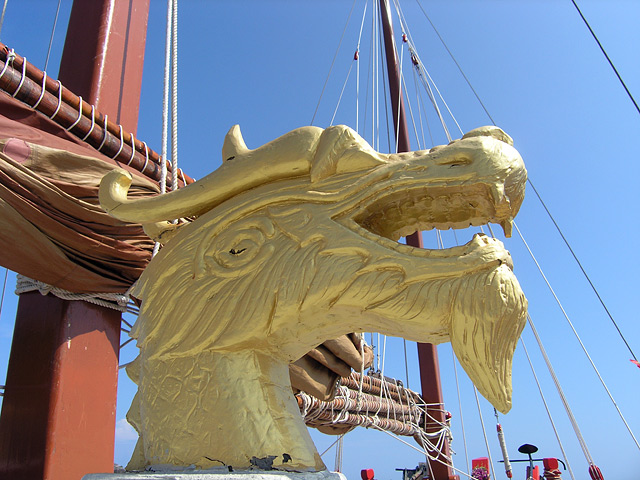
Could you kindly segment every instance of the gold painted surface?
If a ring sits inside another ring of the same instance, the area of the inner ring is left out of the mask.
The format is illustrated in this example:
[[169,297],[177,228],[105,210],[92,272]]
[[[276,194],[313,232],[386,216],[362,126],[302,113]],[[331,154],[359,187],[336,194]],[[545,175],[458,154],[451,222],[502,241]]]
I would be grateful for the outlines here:
[[[138,320],[132,332],[142,352],[127,370],[140,388],[128,417],[141,435],[129,469],[160,463],[206,468],[224,463],[237,468],[249,467],[252,457],[275,456],[274,467],[298,470],[324,469],[300,416],[291,391],[287,366],[324,341],[351,332],[374,331],[432,344],[451,341],[457,357],[482,394],[502,413],[511,407],[511,361],[526,316],[526,300],[512,271],[511,258],[500,241],[478,234],[465,245],[441,250],[418,249],[396,243],[397,239],[416,230],[459,228],[491,222],[502,225],[507,235],[524,196],[525,167],[510,138],[497,127],[483,127],[446,146],[395,155],[377,153],[350,128],[339,126],[324,130],[314,127],[300,128],[256,150],[247,149],[237,126],[231,129],[225,141],[222,167],[198,182],[164,196],[134,200],[127,199],[128,177],[118,170],[106,176],[101,187],[101,205],[118,219],[151,224],[147,231],[161,237],[165,245],[135,285],[134,294],[143,300]],[[197,218],[176,228],[157,222],[193,216]],[[285,453],[293,460],[284,464]]]

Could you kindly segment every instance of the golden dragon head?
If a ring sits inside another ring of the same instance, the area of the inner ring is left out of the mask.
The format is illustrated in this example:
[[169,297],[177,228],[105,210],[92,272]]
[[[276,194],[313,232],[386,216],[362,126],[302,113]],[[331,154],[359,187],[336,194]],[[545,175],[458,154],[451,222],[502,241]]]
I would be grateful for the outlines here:
[[[99,198],[104,209],[121,220],[146,224],[148,232],[166,244],[137,282],[133,293],[144,301],[133,333],[147,356],[185,355],[203,350],[232,351],[255,349],[292,362],[323,341],[353,331],[377,331],[418,341],[436,343],[450,341],[459,360],[480,391],[500,412],[511,408],[511,364],[516,343],[525,322],[526,300],[512,271],[511,257],[499,240],[477,234],[468,243],[448,249],[417,249],[395,241],[417,230],[463,228],[491,223],[501,224],[507,237],[524,196],[526,169],[509,136],[496,127],[482,127],[445,146],[401,154],[379,154],[351,129],[341,126],[324,129],[304,126],[254,150],[247,149],[236,125],[228,133],[223,150],[223,165],[210,175],[183,189],[161,196],[131,200],[126,197],[130,179],[124,172],[114,171],[103,179]],[[196,217],[180,226],[157,222]]]

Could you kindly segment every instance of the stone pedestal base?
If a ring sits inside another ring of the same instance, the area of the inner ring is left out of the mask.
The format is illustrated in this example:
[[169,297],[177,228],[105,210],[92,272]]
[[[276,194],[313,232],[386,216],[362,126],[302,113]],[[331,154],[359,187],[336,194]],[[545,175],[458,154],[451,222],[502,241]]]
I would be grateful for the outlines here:
[[325,471],[319,472],[292,472],[252,470],[246,471],[228,472],[226,468],[219,468],[221,469],[201,470],[147,472],[133,473],[129,472],[125,473],[116,473],[110,474],[102,473],[85,475],[82,480],[347,480],[343,473]]

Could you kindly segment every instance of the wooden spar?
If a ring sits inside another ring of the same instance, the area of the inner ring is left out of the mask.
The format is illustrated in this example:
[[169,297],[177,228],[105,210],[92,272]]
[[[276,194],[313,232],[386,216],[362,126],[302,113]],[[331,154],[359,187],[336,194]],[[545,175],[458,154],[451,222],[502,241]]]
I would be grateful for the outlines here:
[[[155,181],[159,181],[161,177],[161,156],[118,124],[111,121],[87,101],[80,102],[80,98],[56,80],[44,75],[42,71],[27,62],[15,52],[11,53],[12,60],[6,65],[10,52],[8,47],[0,42],[0,71],[5,71],[0,78],[0,89],[17,99],[46,116],[53,119],[56,123],[101,152],[106,156],[129,165]],[[178,177],[188,184],[194,181],[179,169]],[[167,161],[167,171],[171,172],[171,163]],[[132,158],[132,141],[135,147]],[[107,126],[105,139],[105,118]]]
[[[410,152],[410,146],[401,87],[401,80],[393,32],[390,8],[387,0],[380,0],[381,20],[383,30],[389,86],[396,136],[397,152]],[[437,352],[435,345],[418,343],[418,350],[420,369],[422,393],[422,397],[427,404],[443,405],[443,399],[439,371]],[[429,459],[429,464],[435,480],[447,480],[459,478],[453,474],[452,468],[442,463],[447,461],[441,456],[438,461]],[[445,424],[445,413],[443,408],[431,408],[427,410],[430,416],[434,418],[435,422],[427,424],[427,431],[436,431],[441,428],[438,423]],[[407,244],[414,247],[423,248],[422,239],[420,232],[416,232],[406,237]],[[442,450],[443,455],[450,457],[449,441],[445,439]]]
[[[87,473],[112,473],[114,445],[120,327],[120,312],[80,301],[68,301],[34,292],[20,295],[0,421],[0,478],[22,479],[79,480]],[[136,129],[141,80],[149,0],[74,0],[65,46],[65,52],[81,43],[83,48],[89,46],[84,56],[79,54],[67,55],[74,62],[61,66],[61,80],[64,76],[83,79],[83,83],[74,85],[74,90],[86,98],[109,99],[118,98],[115,107],[122,103],[118,97],[124,85],[129,86],[127,120],[120,120],[131,132]],[[105,109],[98,100],[95,107],[118,119],[118,112],[112,111],[113,105],[106,100]],[[142,41],[134,41],[142,33]]]

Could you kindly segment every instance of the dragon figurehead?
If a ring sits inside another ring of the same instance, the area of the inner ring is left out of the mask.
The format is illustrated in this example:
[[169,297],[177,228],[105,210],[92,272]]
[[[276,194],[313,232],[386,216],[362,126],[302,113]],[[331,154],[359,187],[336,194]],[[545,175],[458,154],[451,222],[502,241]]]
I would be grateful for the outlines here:
[[[526,169],[509,136],[496,127],[482,127],[445,146],[401,154],[379,154],[349,127],[299,128],[253,151],[247,148],[236,125],[227,135],[223,149],[223,166],[202,180],[164,196],[127,200],[129,176],[116,170],[103,179],[100,195],[102,207],[120,220],[144,223],[148,232],[165,244],[134,287],[133,294],[142,299],[141,313],[132,333],[141,349],[139,358],[128,370],[140,388],[128,417],[141,436],[129,469],[152,464],[195,465],[202,468],[223,464],[240,468],[250,466],[252,457],[275,456],[275,467],[308,470],[324,469],[307,432],[291,393],[287,365],[324,341],[350,332],[375,331],[423,342],[451,342],[458,359],[480,392],[502,413],[511,408],[511,362],[525,319],[527,302],[512,271],[512,260],[500,241],[477,233],[468,243],[448,249],[419,249],[396,242],[399,238],[418,230],[460,228],[496,223],[510,236],[512,221],[523,201]],[[178,226],[165,221],[185,217],[195,219]]]

